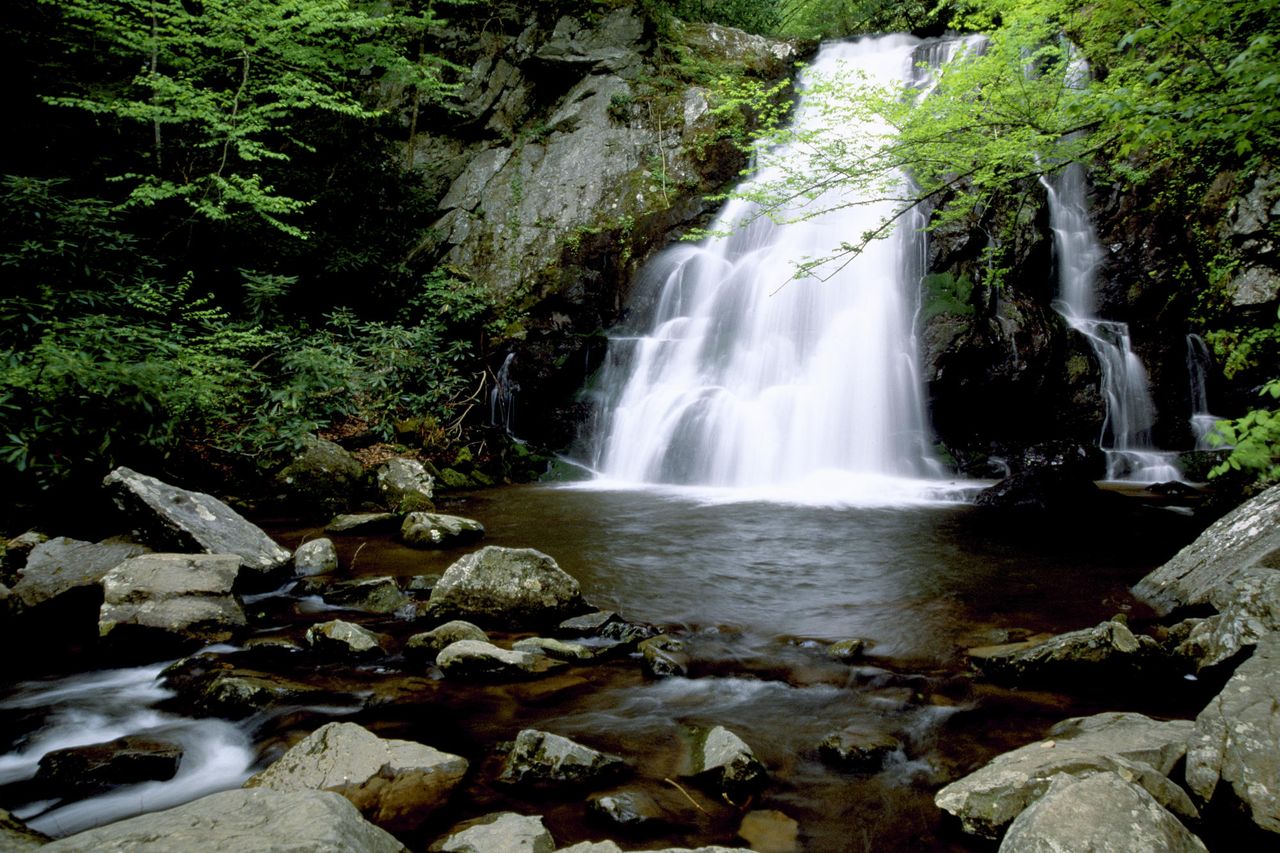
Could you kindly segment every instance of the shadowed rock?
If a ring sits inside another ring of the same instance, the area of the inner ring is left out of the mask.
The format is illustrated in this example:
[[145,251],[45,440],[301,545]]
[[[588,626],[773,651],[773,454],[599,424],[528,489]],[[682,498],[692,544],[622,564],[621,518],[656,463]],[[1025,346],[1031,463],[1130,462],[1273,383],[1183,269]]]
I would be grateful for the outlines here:
[[594,782],[617,775],[627,767],[622,758],[597,751],[561,736],[533,729],[527,729],[520,732],[499,776],[500,781],[510,784],[544,784],[548,783],[579,784]]

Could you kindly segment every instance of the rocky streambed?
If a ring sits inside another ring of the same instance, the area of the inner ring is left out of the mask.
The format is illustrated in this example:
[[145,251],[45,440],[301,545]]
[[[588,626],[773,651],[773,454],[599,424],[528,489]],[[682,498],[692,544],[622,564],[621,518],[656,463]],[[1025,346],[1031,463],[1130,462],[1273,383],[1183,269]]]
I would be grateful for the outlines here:
[[979,849],[997,839],[1013,851],[1094,827],[1103,849],[1198,849],[1245,841],[1264,845],[1276,830],[1275,607],[1276,489],[1226,518],[1138,586],[1155,605],[1148,610],[1126,591],[1153,564],[1151,545],[1125,550],[1136,531],[1173,541],[1185,518],[1156,512],[1157,529],[1126,522],[1127,540],[1100,530],[1092,544],[995,542],[981,512],[962,507],[808,509],[538,488],[499,490],[467,501],[463,515],[416,511],[337,517],[325,529],[267,522],[272,538],[212,499],[119,471],[112,483],[139,535],[100,544],[57,539],[11,545],[8,559],[30,547],[7,598],[9,643],[40,639],[0,704],[8,754],[0,760],[0,803],[59,841],[49,849],[138,848],[159,837],[167,849],[281,849],[304,838],[310,849],[613,850],[727,845],[758,850]]

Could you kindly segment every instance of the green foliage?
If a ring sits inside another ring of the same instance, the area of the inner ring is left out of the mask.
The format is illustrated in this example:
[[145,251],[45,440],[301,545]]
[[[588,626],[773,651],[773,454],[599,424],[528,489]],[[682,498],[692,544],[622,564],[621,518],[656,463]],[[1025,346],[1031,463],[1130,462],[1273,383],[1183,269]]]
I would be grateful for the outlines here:
[[944,10],[944,5],[932,0],[784,0],[779,5],[775,32],[780,35],[808,38],[835,38],[863,34],[921,30],[935,24]]
[[1261,389],[1260,396],[1271,401],[1272,405],[1255,409],[1238,419],[1219,422],[1210,439],[1231,446],[1231,452],[1227,459],[1210,472],[1211,477],[1221,476],[1233,470],[1253,473],[1261,483],[1280,483],[1280,407],[1273,402],[1280,400],[1280,379],[1268,383]]
[[945,314],[964,316],[971,316],[975,310],[970,300],[973,292],[973,282],[966,276],[957,277],[949,273],[939,273],[925,276],[922,282],[924,293],[920,322],[926,323],[932,318]]

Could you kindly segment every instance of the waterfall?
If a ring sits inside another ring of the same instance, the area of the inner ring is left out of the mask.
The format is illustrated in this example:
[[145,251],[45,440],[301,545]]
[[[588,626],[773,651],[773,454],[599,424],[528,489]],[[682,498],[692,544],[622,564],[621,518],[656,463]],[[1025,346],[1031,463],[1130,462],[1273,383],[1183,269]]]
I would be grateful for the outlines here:
[[[606,393],[592,463],[602,478],[629,483],[682,484],[736,488],[838,490],[844,495],[885,496],[892,486],[941,475],[942,469],[931,457],[913,330],[925,250],[922,215],[904,222],[891,237],[874,241],[845,267],[831,262],[820,271],[824,277],[790,280],[798,263],[822,257],[876,227],[895,210],[894,201],[852,198],[838,187],[827,191],[810,209],[827,211],[801,222],[785,223],[750,215],[758,209],[741,198],[729,201],[710,228],[730,236],[666,249],[641,274],[657,295],[649,325],[637,334],[613,336],[603,382]],[[870,86],[898,83],[928,84],[928,73],[915,64],[946,61],[963,41],[923,42],[905,35],[824,45],[808,73],[826,77],[862,74]],[[777,176],[776,168],[766,165],[740,189],[748,190]],[[782,147],[764,159],[776,162],[808,155]],[[806,108],[802,91],[796,122],[821,121]]]
[[1211,450],[1224,445],[1212,445],[1208,438],[1221,418],[1210,413],[1208,404],[1207,383],[1208,372],[1212,361],[1207,345],[1198,335],[1190,334],[1186,337],[1187,352],[1186,358],[1190,389],[1190,422],[1195,438],[1195,450]]
[[1103,253],[1090,219],[1085,200],[1085,172],[1079,163],[1069,163],[1042,181],[1048,193],[1050,220],[1059,267],[1059,300],[1055,306],[1071,327],[1086,337],[1101,368],[1101,387],[1106,413],[1098,444],[1106,456],[1107,479],[1150,483],[1181,479],[1181,473],[1172,460],[1174,454],[1157,450],[1150,434],[1155,421],[1155,408],[1150,395],[1146,371],[1139,357],[1132,351],[1128,326],[1124,323],[1100,319],[1094,315],[1095,274]]
[[510,375],[511,366],[515,356],[513,352],[507,354],[494,378],[494,384],[489,395],[490,425],[502,428],[508,435],[512,435],[512,419],[514,414],[515,398],[519,385],[513,381]]

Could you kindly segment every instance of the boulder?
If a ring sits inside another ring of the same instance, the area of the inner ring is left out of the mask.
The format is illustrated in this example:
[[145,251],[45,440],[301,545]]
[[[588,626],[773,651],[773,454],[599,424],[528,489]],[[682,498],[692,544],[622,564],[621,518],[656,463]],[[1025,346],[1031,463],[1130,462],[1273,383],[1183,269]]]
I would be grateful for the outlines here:
[[974,648],[967,651],[971,665],[985,676],[995,680],[1014,682],[1070,682],[1091,681],[1099,677],[1131,676],[1140,673],[1144,667],[1161,658],[1160,646],[1155,640],[1144,635],[1135,635],[1120,621],[1106,621],[1092,628],[1069,632],[1043,640]]
[[577,743],[569,738],[533,729],[525,729],[518,734],[514,746],[508,755],[499,778],[503,783],[533,785],[552,783],[567,784],[593,783],[620,774],[626,767],[625,761],[620,757],[603,753]]
[[732,798],[737,799],[754,792],[765,784],[767,777],[766,770],[746,743],[734,733],[720,725],[696,736],[691,757],[691,776]]
[[1250,499],[1214,523],[1166,563],[1140,580],[1133,589],[1136,597],[1150,604],[1161,616],[1179,608],[1208,604],[1217,588],[1229,585],[1242,572],[1254,566],[1280,570],[1280,484]]
[[75,590],[84,590],[98,586],[105,574],[127,559],[146,553],[149,549],[142,545],[123,543],[94,543],[62,537],[57,537],[34,545],[29,552],[25,567],[19,570],[17,582],[12,589],[12,594],[23,609],[30,609],[59,598]]
[[447,677],[462,679],[517,678],[538,675],[565,664],[546,657],[525,652],[506,650],[487,642],[472,640],[460,640],[449,645],[438,653],[436,663]]
[[684,643],[680,640],[665,633],[640,641],[638,645],[647,672],[657,677],[684,676],[688,673],[689,656],[684,651]]
[[328,604],[367,612],[387,614],[395,612],[406,605],[411,604],[412,600],[402,592],[395,578],[389,577],[375,577],[341,582],[333,585],[323,593],[323,599]]
[[131,818],[57,840],[42,849],[51,853],[105,853],[109,851],[136,853],[204,853],[213,850],[267,853],[402,853],[406,849],[389,833],[364,820],[350,802],[336,793],[321,791],[283,792],[265,789],[227,791],[206,796],[178,807]]
[[121,466],[112,472],[104,480],[116,503],[130,520],[140,541],[158,550],[237,555],[250,577],[272,575],[287,564],[291,555],[268,536],[221,501],[207,494],[184,490]]
[[1042,468],[1016,472],[980,492],[974,499],[974,506],[1038,513],[1079,509],[1097,501],[1103,495],[1089,477],[1072,469]]
[[799,825],[794,819],[782,812],[775,810],[755,810],[744,815],[738,830],[738,836],[747,841],[755,853],[799,853],[802,849],[799,838]]
[[346,797],[371,821],[383,827],[400,830],[415,828],[445,804],[463,779],[468,767],[466,759],[415,742],[380,738],[354,723],[329,723],[316,730],[290,749],[269,767],[246,782],[245,788],[265,788],[283,792],[314,790],[332,791]]
[[77,798],[102,792],[118,786],[145,781],[171,779],[177,772],[183,753],[182,747],[174,744],[141,736],[129,736],[108,742],[54,750],[41,757],[34,782],[53,795],[68,798]]
[[846,663],[860,658],[867,644],[866,640],[859,638],[851,638],[838,641],[828,646],[826,653],[829,659],[839,662]]
[[323,698],[330,698],[328,694],[309,685],[272,674],[233,670],[211,672],[206,678],[200,679],[198,689],[192,681],[184,692],[189,694],[194,708],[204,713],[232,719],[241,719],[274,707],[314,703]]
[[903,745],[897,738],[887,733],[869,731],[852,727],[830,734],[818,746],[819,755],[825,763],[843,770],[857,772],[878,772],[891,756],[902,751]]
[[1219,695],[1210,702],[1197,718],[1188,745],[1186,780],[1192,791],[1204,801],[1220,796],[1227,785],[1260,828],[1280,834],[1280,661],[1280,634],[1272,633],[1260,640],[1252,656],[1238,667]]
[[405,653],[411,656],[423,658],[434,661],[439,653],[448,646],[461,640],[470,640],[488,643],[489,638],[487,634],[476,625],[462,620],[454,620],[445,623],[429,631],[412,635],[406,640]]
[[431,845],[430,850],[451,853],[552,853],[556,846],[551,835],[543,825],[541,817],[520,815],[510,812],[487,815],[455,826],[445,838]]
[[275,483],[280,493],[279,497],[289,509],[308,512],[333,512],[348,505],[364,490],[364,470],[360,462],[350,453],[336,443],[308,436],[297,454],[275,477]]
[[325,532],[333,534],[379,533],[396,529],[401,524],[401,514],[387,512],[363,513],[340,514],[333,517],[324,528]]
[[539,637],[530,637],[512,643],[512,650],[530,652],[565,661],[587,661],[595,658],[608,651],[610,647],[600,646],[590,646],[551,638]]
[[1128,781],[1117,772],[1104,772],[1082,778],[1063,774],[1053,777],[1046,792],[1013,820],[999,848],[1000,853],[1047,853],[1051,851],[1086,850],[1092,853],[1207,853],[1204,844],[1143,788]]
[[305,633],[306,642],[315,650],[324,653],[350,657],[373,657],[386,653],[382,637],[354,623],[336,619],[310,626]]
[[671,816],[652,796],[641,790],[621,790],[591,797],[587,802],[588,816],[606,824],[631,833],[641,834],[666,828],[674,823]]
[[305,542],[296,549],[293,559],[296,577],[305,577],[331,573],[338,569],[338,557],[336,549],[333,543],[330,539],[322,537]]
[[444,548],[463,544],[480,539],[484,534],[484,527],[479,522],[462,517],[425,512],[411,512],[405,518],[400,531],[400,538],[407,545],[422,548]]
[[14,853],[23,853],[27,851],[42,848],[50,841],[48,837],[31,829],[7,811],[0,809],[0,849]]
[[1193,723],[1186,721],[1159,722],[1139,714],[1114,712],[1066,720],[1049,729],[1049,738],[1000,755],[975,772],[944,787],[934,798],[938,807],[958,817],[966,832],[996,840],[1019,813],[1047,791],[1055,775],[1064,774],[1080,778],[1112,771],[1143,786],[1162,805],[1183,816],[1194,817],[1198,814],[1184,791],[1166,777],[1184,754]]
[[444,618],[462,618],[485,627],[489,625],[517,629],[554,625],[584,608],[578,582],[562,570],[551,557],[533,549],[517,549],[489,546],[461,558],[451,565],[431,592],[430,605],[432,612]]
[[377,470],[375,480],[383,502],[393,513],[410,513],[434,509],[432,501],[434,480],[420,461],[404,458],[391,458]]
[[1220,612],[1192,623],[1186,637],[1176,646],[1176,653],[1195,662],[1198,671],[1232,659],[1267,635],[1280,630],[1280,571],[1255,565],[1237,574],[1232,580],[1216,587],[1210,594],[1210,602]]
[[242,568],[239,556],[224,554],[145,554],[130,558],[106,573],[102,580],[104,600],[99,613],[99,634],[104,637],[141,633],[170,641],[177,645],[204,644],[229,641],[242,632],[247,624],[244,612],[231,591]]

